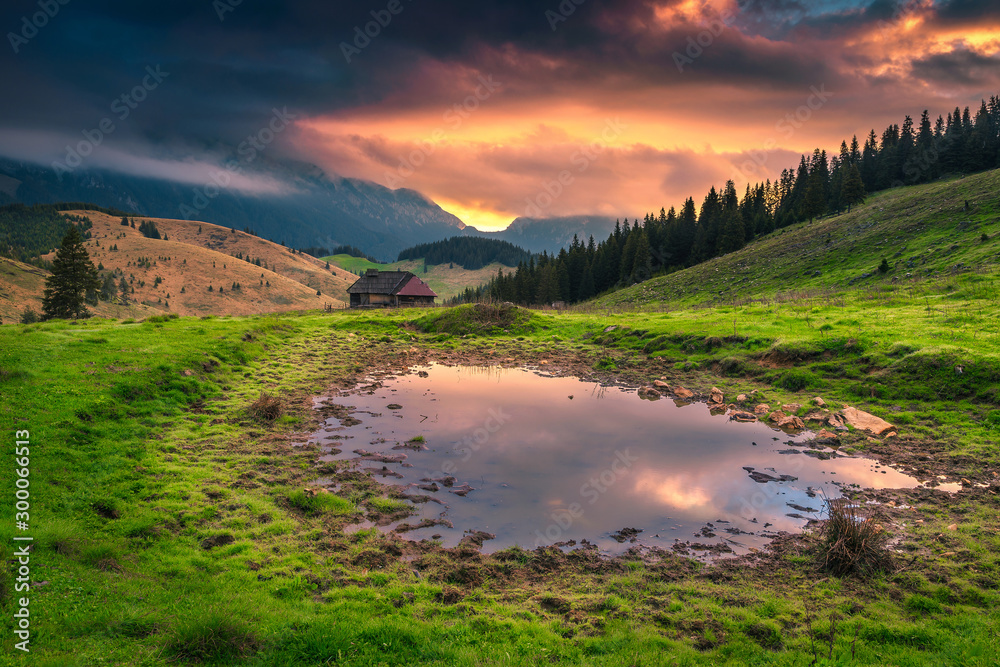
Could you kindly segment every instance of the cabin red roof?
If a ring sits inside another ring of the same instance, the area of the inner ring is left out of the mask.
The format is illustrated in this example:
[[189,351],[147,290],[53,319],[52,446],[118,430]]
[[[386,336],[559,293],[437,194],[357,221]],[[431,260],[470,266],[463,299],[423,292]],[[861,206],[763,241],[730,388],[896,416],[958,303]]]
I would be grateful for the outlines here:
[[436,297],[437,295],[431,290],[429,286],[417,277],[413,276],[407,283],[395,293],[400,296],[415,296]]

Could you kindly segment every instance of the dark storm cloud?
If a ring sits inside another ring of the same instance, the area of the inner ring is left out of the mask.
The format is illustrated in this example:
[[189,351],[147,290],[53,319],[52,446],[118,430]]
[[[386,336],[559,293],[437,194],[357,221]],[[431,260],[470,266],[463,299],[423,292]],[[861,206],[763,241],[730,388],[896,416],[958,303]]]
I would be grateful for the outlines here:
[[960,24],[967,24],[989,19],[995,20],[1000,18],[1000,4],[994,0],[948,0],[950,1],[936,3],[936,11],[939,21],[943,24],[955,23]]
[[[554,84],[587,83],[635,88],[672,83],[758,81],[773,86],[801,86],[832,78],[819,57],[792,54],[790,49],[756,47],[742,40],[734,29],[720,36],[698,61],[694,77],[682,78],[674,58],[704,27],[680,24],[649,37],[655,18],[649,1],[584,0],[579,6],[569,0],[464,3],[439,0],[400,0],[402,9],[348,65],[341,44],[354,42],[355,30],[374,20],[371,11],[384,17],[387,1],[336,3],[308,0],[286,3],[242,3],[219,15],[217,2],[184,0],[167,4],[110,1],[66,4],[17,55],[7,50],[0,82],[8,90],[18,90],[17,103],[2,106],[0,124],[82,131],[105,116],[114,100],[140,82],[146,67],[160,65],[170,78],[122,123],[116,140],[130,136],[152,141],[179,136],[190,142],[236,141],[265,122],[273,107],[285,107],[307,115],[382,103],[401,108],[448,104],[456,94],[447,81],[419,80],[429,61],[459,63],[507,77],[511,96],[529,96]],[[527,71],[502,59],[503,49],[549,58],[559,64],[547,71]],[[21,0],[0,9],[0,25],[15,32],[22,17],[38,11],[38,4]]]
[[957,49],[948,53],[937,54],[915,61],[912,66],[913,76],[934,85],[943,87],[958,86],[981,87],[984,95],[991,93],[1000,87],[1000,54],[983,55],[967,49]]

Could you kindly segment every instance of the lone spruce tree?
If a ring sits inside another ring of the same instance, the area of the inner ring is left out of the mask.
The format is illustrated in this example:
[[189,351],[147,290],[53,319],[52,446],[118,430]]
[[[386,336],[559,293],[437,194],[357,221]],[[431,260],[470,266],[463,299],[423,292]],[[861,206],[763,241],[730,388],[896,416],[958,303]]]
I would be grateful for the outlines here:
[[88,291],[100,289],[101,285],[97,270],[90,259],[79,230],[76,225],[71,224],[56,255],[52,269],[52,275],[47,279],[43,299],[43,319],[62,318],[78,319],[90,315],[85,307],[85,296]]

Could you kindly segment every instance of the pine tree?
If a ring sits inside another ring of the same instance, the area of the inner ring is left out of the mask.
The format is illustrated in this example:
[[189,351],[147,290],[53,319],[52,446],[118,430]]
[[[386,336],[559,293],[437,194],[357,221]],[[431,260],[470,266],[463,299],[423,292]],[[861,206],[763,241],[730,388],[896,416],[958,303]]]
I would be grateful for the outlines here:
[[70,318],[77,319],[90,315],[85,307],[86,292],[100,290],[101,284],[96,268],[91,261],[83,243],[83,238],[76,225],[72,225],[63,239],[52,266],[52,275],[47,279],[43,299],[43,311],[45,319],[58,318]]
[[745,240],[745,232],[742,217],[738,209],[734,208],[727,208],[723,213],[723,217],[720,234],[718,241],[718,254],[724,254],[738,250],[744,246]]
[[554,264],[550,263],[539,269],[539,279],[535,298],[535,302],[541,304],[549,304],[560,300],[559,289],[559,285]]
[[102,301],[112,302],[118,294],[118,287],[116,282],[112,273],[108,273],[105,277],[102,283],[100,297]]
[[828,170],[825,156],[817,149],[814,154],[812,163],[808,178],[808,183],[802,208],[802,215],[811,221],[826,212],[827,204]]
[[595,296],[595,285],[592,267],[589,262],[584,268],[583,274],[581,280],[578,296],[578,301],[585,301]]
[[864,201],[866,193],[865,187],[859,170],[857,164],[852,164],[848,170],[843,182],[841,196],[841,200],[842,204],[846,205],[849,212],[854,204],[858,204]]

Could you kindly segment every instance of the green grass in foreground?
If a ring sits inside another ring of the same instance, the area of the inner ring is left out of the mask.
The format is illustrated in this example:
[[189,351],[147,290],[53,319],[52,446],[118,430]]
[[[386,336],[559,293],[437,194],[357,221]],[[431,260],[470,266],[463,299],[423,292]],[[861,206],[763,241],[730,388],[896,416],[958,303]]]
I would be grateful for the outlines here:
[[[816,570],[814,553],[790,554],[770,569],[715,570],[673,559],[657,563],[632,558],[609,566],[518,548],[484,558],[433,552],[410,564],[393,557],[393,543],[374,529],[346,536],[343,526],[372,513],[393,513],[405,506],[370,483],[351,483],[330,496],[304,494],[305,481],[340,469],[315,469],[316,450],[289,447],[312,425],[308,399],[336,380],[363,377],[368,359],[404,361],[411,345],[435,352],[535,359],[559,355],[636,380],[662,376],[695,388],[761,389],[774,404],[821,395],[834,404],[852,403],[899,424],[904,441],[943,443],[944,454],[981,473],[998,465],[997,388],[1000,378],[995,275],[968,275],[877,291],[646,313],[519,313],[515,331],[472,325],[462,311],[350,312],[239,318],[171,319],[129,324],[100,320],[0,326],[0,419],[4,433],[31,430],[33,580],[46,583],[31,590],[33,653],[27,660],[12,650],[13,577],[8,566],[0,577],[3,610],[1,665],[160,665],[195,662],[238,665],[480,665],[485,664],[664,665],[993,665],[1000,650],[1000,537],[996,497],[916,507],[904,540],[921,556],[906,571],[865,581],[830,577]],[[253,419],[248,407],[264,392],[281,397],[286,409],[271,425]],[[13,531],[9,516],[0,526],[1,557],[9,563]],[[0,462],[4,489],[11,489],[12,451],[6,446]]]

